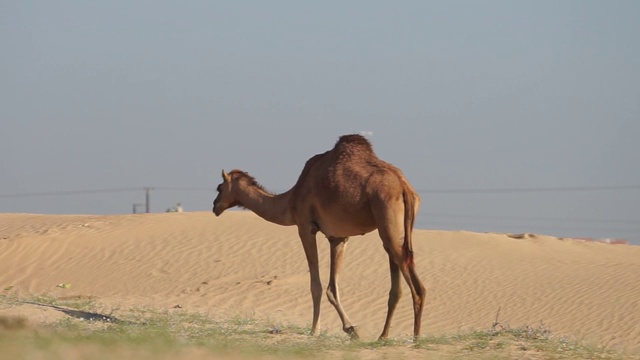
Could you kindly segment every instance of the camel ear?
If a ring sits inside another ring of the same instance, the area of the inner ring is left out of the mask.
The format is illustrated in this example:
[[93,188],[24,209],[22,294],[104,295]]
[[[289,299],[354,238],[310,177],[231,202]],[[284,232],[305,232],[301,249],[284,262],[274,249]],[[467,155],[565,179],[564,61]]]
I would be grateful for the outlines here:
[[222,175],[223,181],[228,182],[230,181],[230,177],[223,169],[222,171]]

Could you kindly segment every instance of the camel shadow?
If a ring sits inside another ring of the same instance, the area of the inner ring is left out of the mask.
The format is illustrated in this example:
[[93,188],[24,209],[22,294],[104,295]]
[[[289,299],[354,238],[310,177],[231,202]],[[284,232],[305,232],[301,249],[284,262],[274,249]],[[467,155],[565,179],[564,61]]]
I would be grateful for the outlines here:
[[89,312],[80,310],[76,310],[62,307],[54,305],[38,303],[34,302],[24,302],[25,304],[29,304],[44,307],[50,308],[61,312],[71,317],[83,320],[100,322],[118,324],[134,324],[129,321],[121,320],[115,317],[103,314],[93,312]]

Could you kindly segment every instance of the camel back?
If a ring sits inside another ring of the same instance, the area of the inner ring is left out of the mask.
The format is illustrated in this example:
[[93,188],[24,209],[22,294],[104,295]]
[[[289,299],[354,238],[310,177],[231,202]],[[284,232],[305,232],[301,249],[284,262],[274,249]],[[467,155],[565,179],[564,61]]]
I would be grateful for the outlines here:
[[395,174],[402,182],[404,187],[412,196],[416,197],[417,195],[402,173],[400,169],[389,163],[384,161],[377,157],[370,142],[363,136],[356,134],[342,135],[335,144],[334,148],[330,150],[312,157],[306,162],[302,171],[294,188],[299,189],[303,187],[303,184],[307,183],[310,173],[314,171],[314,167],[319,166],[323,168],[322,172],[324,176],[335,176],[339,177],[348,174],[350,178],[354,178],[352,175],[357,174],[355,177],[365,180],[374,169],[385,169],[390,171]]
[[[419,200],[419,196],[403,175],[401,170],[389,163],[384,161],[377,157],[370,142],[363,136],[355,134],[341,136],[330,151],[315,155],[307,161],[294,188],[293,201],[300,196],[305,196],[305,191],[302,191],[306,184],[313,184],[323,187],[328,183],[333,184],[339,183],[341,179],[347,178],[351,181],[365,181],[373,171],[384,169],[394,174],[402,182],[404,190],[412,198],[411,204]],[[331,192],[336,187],[323,189]]]

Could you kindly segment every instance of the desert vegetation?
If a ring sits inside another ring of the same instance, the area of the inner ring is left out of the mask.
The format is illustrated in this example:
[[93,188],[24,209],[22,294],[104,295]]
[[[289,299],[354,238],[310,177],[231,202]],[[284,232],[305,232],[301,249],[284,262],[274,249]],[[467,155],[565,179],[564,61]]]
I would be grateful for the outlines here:
[[322,333],[310,337],[310,328],[280,322],[275,319],[260,319],[247,314],[215,319],[205,314],[180,309],[162,310],[147,308],[122,309],[105,306],[90,296],[57,297],[50,295],[19,296],[5,290],[0,297],[0,310],[13,309],[25,306],[51,309],[63,313],[63,317],[51,322],[34,323],[18,315],[0,315],[0,353],[12,359],[40,358],[55,359],[81,358],[86,359],[126,359],[291,358],[372,359],[396,357],[450,359],[622,359],[634,356],[618,350],[584,344],[578,341],[556,336],[542,324],[513,328],[490,320],[486,329],[442,335],[421,337],[415,342],[410,338],[394,338],[381,341],[355,341],[344,335]]

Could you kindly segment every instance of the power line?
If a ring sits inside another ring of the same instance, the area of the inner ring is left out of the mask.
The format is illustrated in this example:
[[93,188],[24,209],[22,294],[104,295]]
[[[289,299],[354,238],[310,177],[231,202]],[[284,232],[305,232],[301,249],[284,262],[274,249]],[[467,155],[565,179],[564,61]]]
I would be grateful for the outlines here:
[[140,191],[146,188],[140,187],[134,188],[114,188],[98,189],[80,190],[60,191],[38,192],[23,193],[9,194],[0,194],[0,198],[13,198],[28,197],[51,196],[81,195],[85,194],[108,193],[123,192],[127,192]]
[[[419,215],[415,223],[424,223],[423,226],[452,227],[458,228],[462,227],[471,229],[485,226],[483,219],[497,221],[501,228],[534,229],[544,229],[556,231],[609,231],[619,233],[636,234],[637,221],[626,219],[611,220],[607,219],[552,217],[529,217],[490,215],[452,214],[426,212]],[[465,188],[437,189],[423,189],[417,191],[422,194],[462,194],[535,193],[588,192],[638,190],[640,185],[625,185],[623,186],[545,187],[474,189]],[[55,196],[67,196],[91,194],[99,194],[144,191],[145,195],[145,204],[133,204],[135,213],[135,207],[145,205],[145,210],[149,212],[150,190],[197,192],[205,192],[214,193],[215,189],[204,187],[170,187],[130,187],[76,190],[20,193],[12,194],[0,194],[0,198],[17,198]],[[584,223],[600,224],[606,227],[604,230],[601,225],[596,228],[584,226]],[[552,223],[540,225],[532,225],[539,221]]]
[[[453,188],[449,189],[418,189],[417,192],[421,194],[471,194],[478,193],[482,194],[487,193],[530,193],[553,192],[583,192],[606,191],[640,190],[640,185],[626,185],[622,186],[594,186],[572,187],[538,187],[516,188],[487,188],[481,189],[461,188],[457,189]],[[152,187],[128,187],[126,188],[115,188],[93,189],[62,191],[36,192],[9,194],[0,194],[0,198],[13,198],[28,197],[51,196],[79,195],[86,194],[126,192],[145,190]],[[175,191],[205,192],[214,192],[214,188],[196,187],[153,187],[154,190]]]
[[[423,194],[454,194],[458,193],[462,194],[469,193],[523,193],[546,192],[583,192],[606,191],[636,190],[640,190],[640,185],[624,185],[622,186],[594,186],[572,187],[539,187],[517,188],[496,188],[472,189],[468,188],[450,189],[417,189],[416,192]],[[206,191],[216,191],[212,188],[194,187],[158,187],[155,189],[174,191],[193,191],[197,192]],[[278,191],[287,191],[282,189]]]
[[488,231],[501,233],[504,232],[535,232],[546,231],[557,232],[582,233],[587,232],[592,233],[596,232],[600,233],[621,234],[625,234],[637,236],[639,229],[635,228],[611,226],[594,226],[553,224],[549,225],[545,224],[531,224],[527,223],[519,224],[509,224],[473,222],[465,221],[461,222],[455,221],[429,221],[429,219],[420,219],[420,221],[416,220],[416,224],[419,228],[438,229],[450,229],[474,231]]
[[536,216],[528,217],[514,216],[508,215],[504,216],[500,215],[478,215],[456,214],[449,214],[425,212],[420,215],[430,218],[450,219],[447,221],[453,221],[480,220],[484,219],[488,220],[511,221],[535,221],[552,222],[575,223],[601,223],[605,224],[640,225],[640,221],[636,220],[618,219],[607,219],[585,218],[550,217],[542,217]]
[[155,187],[155,189],[167,191],[184,191],[203,192],[205,191],[210,192],[215,192],[215,188],[197,187]]
[[543,226],[547,227],[568,228],[578,228],[582,229],[589,228],[626,230],[633,231],[640,231],[640,224],[636,223],[621,223],[603,220],[596,222],[579,221],[573,222],[551,221],[546,222],[540,221],[535,218],[503,219],[495,219],[488,221],[480,217],[458,218],[444,218],[435,216],[421,215],[417,217],[421,220],[426,220],[427,223],[452,224],[462,224],[483,226],[489,224],[493,226],[511,226],[520,227],[525,226],[538,227]]
[[634,190],[640,190],[640,185],[629,185],[627,186],[594,186],[572,187],[539,187],[517,188],[496,188],[474,189],[465,188],[459,189],[421,189],[416,191],[420,193],[437,194],[447,194],[482,193],[529,193],[552,192],[582,192],[605,191]]

